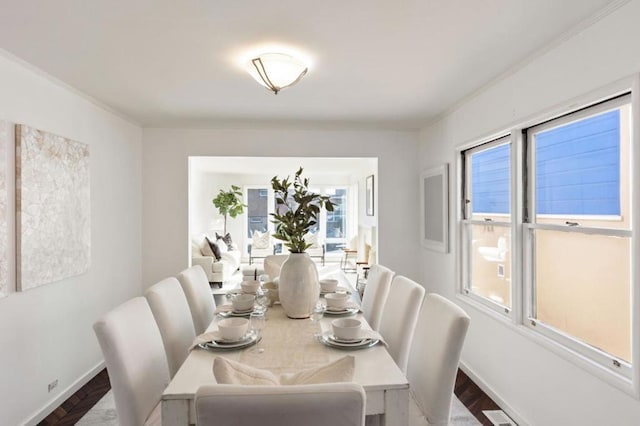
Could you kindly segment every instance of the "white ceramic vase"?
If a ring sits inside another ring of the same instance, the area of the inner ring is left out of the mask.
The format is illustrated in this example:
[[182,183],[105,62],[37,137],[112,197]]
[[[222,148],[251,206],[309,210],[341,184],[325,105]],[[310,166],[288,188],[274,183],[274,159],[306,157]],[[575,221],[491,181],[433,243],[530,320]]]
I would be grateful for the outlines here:
[[282,265],[279,280],[279,294],[280,302],[287,316],[295,319],[308,318],[319,297],[319,283],[318,274],[316,266],[307,253],[291,253],[288,258]]

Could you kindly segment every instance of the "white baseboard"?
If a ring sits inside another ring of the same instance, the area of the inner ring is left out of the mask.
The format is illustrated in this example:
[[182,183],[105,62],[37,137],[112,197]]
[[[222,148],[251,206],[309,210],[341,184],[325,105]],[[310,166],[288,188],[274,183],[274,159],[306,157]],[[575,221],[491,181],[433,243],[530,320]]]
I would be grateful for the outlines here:
[[460,369],[483,391],[506,413],[520,426],[529,426],[529,423],[522,418],[513,408],[480,377],[471,369],[461,361],[459,365]]
[[29,426],[36,425],[45,418],[65,401],[81,388],[89,381],[97,375],[101,370],[105,368],[105,363],[102,361],[74,382],[58,395],[24,422],[23,425]]

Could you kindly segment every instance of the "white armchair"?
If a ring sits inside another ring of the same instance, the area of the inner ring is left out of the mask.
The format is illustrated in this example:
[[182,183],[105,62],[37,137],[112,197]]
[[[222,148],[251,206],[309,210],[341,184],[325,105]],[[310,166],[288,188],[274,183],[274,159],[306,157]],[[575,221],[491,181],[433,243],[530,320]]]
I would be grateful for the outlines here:
[[220,285],[231,277],[239,268],[241,259],[241,254],[239,250],[229,250],[220,254],[221,258],[217,260],[214,255],[204,254],[202,248],[204,244],[208,244],[203,234],[192,239],[191,252],[192,266],[197,265],[201,266],[205,272],[210,283],[216,283]]
[[273,242],[273,239],[268,231],[263,233],[258,231],[254,231],[251,242],[248,244],[249,264],[251,265],[255,259],[261,258],[265,258],[268,256],[275,254],[275,246]]

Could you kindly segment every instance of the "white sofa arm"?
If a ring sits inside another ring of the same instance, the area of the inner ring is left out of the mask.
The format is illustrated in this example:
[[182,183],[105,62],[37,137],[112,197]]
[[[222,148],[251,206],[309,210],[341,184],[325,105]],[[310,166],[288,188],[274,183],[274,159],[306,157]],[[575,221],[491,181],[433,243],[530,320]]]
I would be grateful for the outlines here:
[[206,273],[208,278],[210,278],[212,274],[213,270],[214,258],[210,256],[192,256],[192,265],[200,265]]

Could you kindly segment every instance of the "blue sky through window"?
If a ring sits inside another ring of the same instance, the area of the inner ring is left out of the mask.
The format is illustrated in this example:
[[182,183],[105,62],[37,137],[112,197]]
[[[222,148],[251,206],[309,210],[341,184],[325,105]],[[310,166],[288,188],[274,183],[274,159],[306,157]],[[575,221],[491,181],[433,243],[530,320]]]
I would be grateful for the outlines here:
[[536,134],[536,209],[538,214],[571,215],[620,215],[620,148],[619,139],[620,114],[618,109]]
[[[536,134],[535,156],[536,178],[536,213],[551,215],[620,215],[620,114],[619,109],[554,128]],[[504,144],[472,154],[471,160],[472,174],[472,212],[488,214],[508,214],[510,210],[510,144]]]
[[473,213],[504,214],[509,213],[510,209],[510,144],[505,144],[494,147],[472,154],[471,159],[471,178],[472,186],[471,201]]

